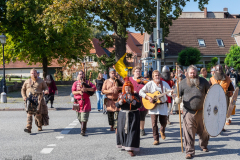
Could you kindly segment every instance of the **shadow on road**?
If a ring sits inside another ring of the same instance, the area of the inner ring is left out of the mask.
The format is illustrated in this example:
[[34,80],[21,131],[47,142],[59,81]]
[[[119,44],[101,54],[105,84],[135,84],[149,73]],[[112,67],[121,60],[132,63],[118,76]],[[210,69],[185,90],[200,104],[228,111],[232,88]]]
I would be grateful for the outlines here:
[[[115,134],[115,131],[109,131],[109,127],[100,127],[96,128],[87,128],[86,135],[87,136],[95,135],[106,134]],[[67,134],[80,134],[81,130],[81,128],[74,128]]]
[[208,147],[209,151],[208,153],[204,153],[197,155],[194,156],[197,157],[207,157],[219,155],[224,155],[228,154],[226,155],[234,154],[240,156],[240,154],[239,149],[234,149],[228,150],[230,149],[225,149],[223,148],[227,145],[209,145]]
[[55,132],[60,132],[65,128],[51,129],[44,129],[43,127],[43,131],[29,134],[32,135],[34,135],[43,134]]

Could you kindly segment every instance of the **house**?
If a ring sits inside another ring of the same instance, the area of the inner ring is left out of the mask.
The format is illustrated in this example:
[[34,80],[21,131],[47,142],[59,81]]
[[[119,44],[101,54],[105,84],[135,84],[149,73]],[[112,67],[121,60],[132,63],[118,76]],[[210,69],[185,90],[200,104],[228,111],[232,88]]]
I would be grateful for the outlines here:
[[[229,13],[225,7],[223,12],[208,12],[206,7],[203,12],[183,12],[181,16],[176,20],[174,20],[172,26],[170,26],[170,32],[168,36],[169,37],[165,37],[165,49],[164,60],[161,60],[161,67],[167,64],[170,68],[174,68],[178,57],[178,53],[182,50],[188,47],[194,47],[199,49],[201,53],[202,57],[199,64],[195,64],[199,67],[205,67],[211,60],[211,58],[216,57],[218,58],[218,63],[224,64],[224,60],[228,52],[230,47],[235,44],[240,45],[240,15],[233,15]],[[147,70],[152,67],[153,69],[157,69],[157,62],[155,59],[149,58],[150,51],[149,50],[149,44],[153,42],[153,36],[145,33],[144,40],[144,44],[142,52],[142,64],[144,65],[143,69]]]
[[[132,58],[127,60],[130,64],[130,66],[134,66],[138,64],[142,64],[140,62],[142,51],[142,47],[144,34],[128,32],[128,37],[126,45],[127,51],[127,53],[131,53],[132,54]],[[14,75],[30,77],[30,70],[33,68],[40,72],[40,77],[43,77],[43,73],[42,66],[40,63],[29,65],[26,63],[22,61],[18,61],[14,62],[10,62],[9,64],[5,64],[5,75]],[[101,43],[98,39],[94,38],[93,37],[92,42],[93,47],[90,51],[90,55],[86,55],[83,61],[86,65],[88,69],[93,69],[98,67],[98,66],[97,62],[94,62],[93,59],[92,55],[96,54],[99,57],[105,54],[109,56],[110,56],[110,52],[114,50],[114,47],[109,48],[105,48],[101,47]],[[63,67],[60,63],[59,65],[55,59],[48,67],[48,74],[52,74],[53,75],[56,71],[56,69],[61,69],[61,71]],[[65,76],[69,76],[73,72],[78,70],[79,65],[81,69],[81,63],[76,63],[76,65],[72,66],[69,68],[67,67],[63,69],[63,72]],[[2,68],[4,67],[0,66],[0,75],[4,73]]]
[[[33,68],[40,72],[40,77],[43,77],[43,73],[42,64],[38,63],[30,65],[22,61],[18,61],[14,62],[10,62],[9,64],[5,64],[5,75],[13,75],[29,77],[30,75],[30,70]],[[62,67],[54,60],[48,67],[48,74],[54,74],[56,69],[61,69]],[[3,66],[0,66],[0,75],[3,75]]]
[[[137,33],[129,32],[128,30],[128,36],[126,44],[126,52],[132,54],[132,56],[131,58],[127,58],[127,62],[129,62],[129,66],[133,66],[132,67],[137,65],[141,66],[142,47],[143,45],[144,34],[142,35],[141,33]],[[92,43],[93,45],[93,49],[90,50],[90,55],[94,55],[95,54],[100,57],[101,56],[105,54],[109,56],[110,56],[110,52],[112,52],[115,48],[114,46],[109,48],[105,48],[101,47],[101,43],[103,43],[98,40],[99,39],[93,38]],[[94,59],[90,56],[86,56],[84,61],[82,62],[88,62],[86,63],[91,66],[88,67],[97,67],[97,63],[92,60]]]
[[127,53],[131,53],[132,54],[132,58],[126,60],[131,63],[128,65],[132,67],[136,66],[140,66],[141,68],[142,64],[141,62],[142,50],[143,46],[144,34],[138,33],[128,32],[128,37],[126,45],[126,51]]

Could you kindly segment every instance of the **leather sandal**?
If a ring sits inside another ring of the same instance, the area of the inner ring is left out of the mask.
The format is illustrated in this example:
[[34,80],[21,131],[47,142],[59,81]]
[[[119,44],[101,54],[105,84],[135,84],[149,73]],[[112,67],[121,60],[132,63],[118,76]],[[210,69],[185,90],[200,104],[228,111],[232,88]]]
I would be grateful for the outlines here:
[[205,152],[209,152],[210,151],[206,148],[201,151]]
[[111,125],[110,130],[111,131],[115,131],[113,127]]
[[185,158],[188,159],[192,159],[192,155],[191,154],[187,154]]
[[134,151],[128,151],[128,152],[132,158],[134,156],[136,155],[132,152]]

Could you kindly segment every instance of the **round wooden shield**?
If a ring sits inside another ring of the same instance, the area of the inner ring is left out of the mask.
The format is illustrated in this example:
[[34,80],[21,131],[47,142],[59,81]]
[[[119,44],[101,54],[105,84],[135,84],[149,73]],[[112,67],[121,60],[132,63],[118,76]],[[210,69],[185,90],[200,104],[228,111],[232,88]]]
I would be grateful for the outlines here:
[[210,136],[215,137],[220,134],[225,124],[226,119],[227,107],[227,103],[225,93],[223,89],[219,84],[215,84],[209,89],[207,94],[205,98],[203,112],[203,122],[206,130]]
[[236,103],[238,95],[239,90],[238,86],[235,90],[231,99],[229,105],[226,117],[229,118],[230,117],[232,112],[234,108],[234,106]]

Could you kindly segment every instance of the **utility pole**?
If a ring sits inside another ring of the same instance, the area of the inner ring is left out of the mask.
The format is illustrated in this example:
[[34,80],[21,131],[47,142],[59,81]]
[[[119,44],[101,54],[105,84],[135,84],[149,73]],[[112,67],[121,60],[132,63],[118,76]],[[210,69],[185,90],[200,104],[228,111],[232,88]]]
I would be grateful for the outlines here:
[[[157,0],[157,16],[156,20],[157,28],[157,48],[161,48],[161,42],[162,40],[160,38],[160,0]],[[161,60],[159,57],[157,60],[157,69],[160,73],[161,71]]]

